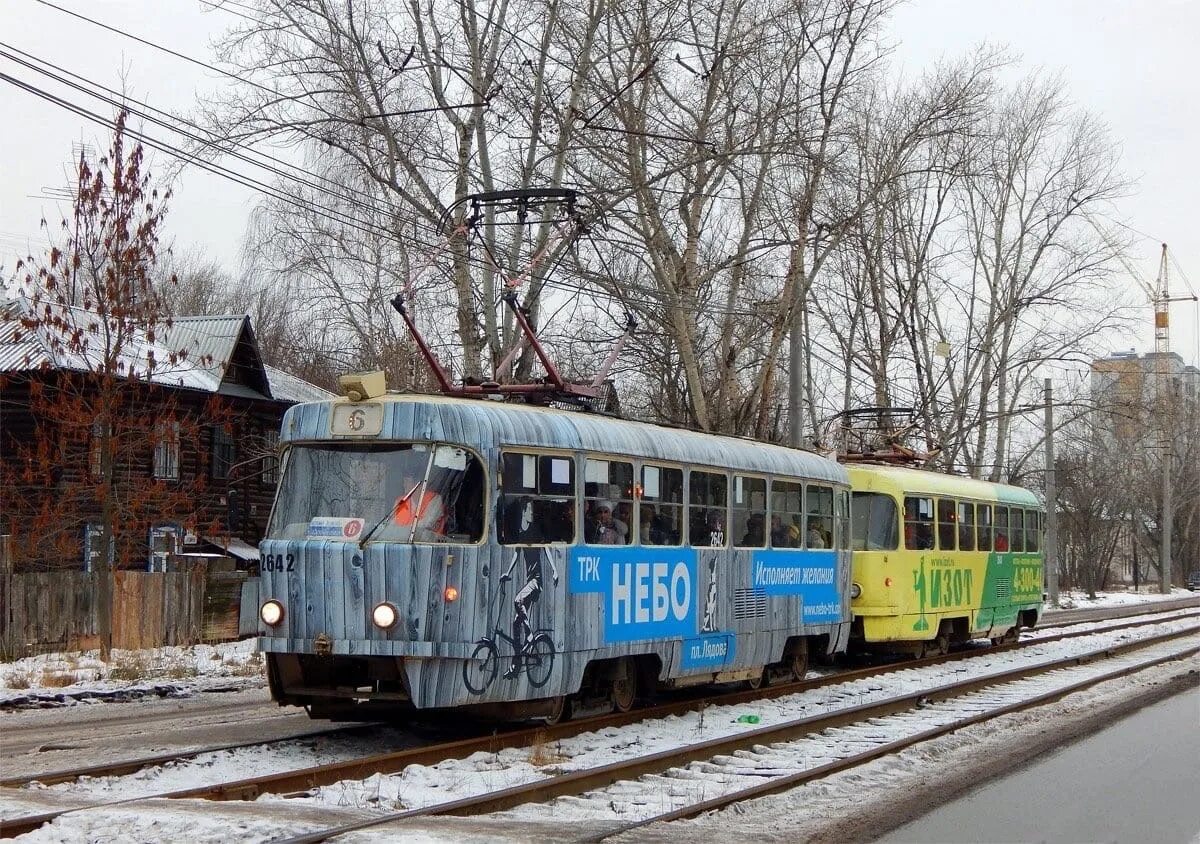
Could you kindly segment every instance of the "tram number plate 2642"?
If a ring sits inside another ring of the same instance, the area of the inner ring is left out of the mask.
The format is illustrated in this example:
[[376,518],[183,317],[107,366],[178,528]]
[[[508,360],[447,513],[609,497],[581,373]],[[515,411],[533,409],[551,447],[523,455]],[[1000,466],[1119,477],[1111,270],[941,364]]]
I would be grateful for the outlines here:
[[295,559],[294,554],[289,553],[287,554],[267,554],[263,556],[261,564],[261,570],[265,572],[293,572],[295,569]]

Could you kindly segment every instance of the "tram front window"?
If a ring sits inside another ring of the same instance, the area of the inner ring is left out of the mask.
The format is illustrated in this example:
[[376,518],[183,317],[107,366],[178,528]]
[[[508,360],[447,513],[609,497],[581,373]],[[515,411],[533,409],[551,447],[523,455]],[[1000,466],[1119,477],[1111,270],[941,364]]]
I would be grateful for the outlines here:
[[852,550],[895,550],[898,546],[898,513],[896,503],[892,497],[879,493],[855,492],[853,496],[852,511]]
[[295,539],[328,539],[338,541],[467,543],[480,540],[483,523],[483,471],[476,457],[464,449],[447,445],[409,444],[365,445],[296,445],[289,450],[268,532],[268,538]]

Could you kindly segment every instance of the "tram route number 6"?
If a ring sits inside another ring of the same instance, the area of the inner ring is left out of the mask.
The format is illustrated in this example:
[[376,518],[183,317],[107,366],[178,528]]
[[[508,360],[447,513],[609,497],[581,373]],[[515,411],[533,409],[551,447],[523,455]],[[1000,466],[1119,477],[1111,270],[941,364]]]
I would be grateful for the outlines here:
[[295,569],[295,558],[293,553],[285,554],[268,554],[263,557],[262,561],[261,570],[265,572],[293,572]]

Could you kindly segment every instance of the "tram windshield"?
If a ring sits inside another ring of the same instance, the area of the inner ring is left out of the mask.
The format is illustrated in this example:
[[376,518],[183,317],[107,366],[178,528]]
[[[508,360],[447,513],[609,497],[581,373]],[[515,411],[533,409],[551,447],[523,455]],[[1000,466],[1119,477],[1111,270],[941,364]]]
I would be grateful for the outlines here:
[[389,444],[300,444],[289,449],[268,531],[268,538],[371,542],[466,543],[479,541],[483,528],[483,471],[478,459],[464,448],[449,445]]
[[853,496],[852,513],[852,550],[892,550],[898,548],[898,514],[895,500],[889,496],[878,493],[854,492]]

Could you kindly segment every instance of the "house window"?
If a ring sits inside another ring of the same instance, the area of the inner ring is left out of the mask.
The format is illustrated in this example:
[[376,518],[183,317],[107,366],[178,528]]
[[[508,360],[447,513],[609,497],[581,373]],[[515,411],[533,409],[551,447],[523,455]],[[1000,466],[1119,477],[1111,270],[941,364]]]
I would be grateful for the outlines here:
[[180,448],[180,423],[176,421],[165,421],[157,423],[155,434],[155,448],[153,458],[153,478],[158,479],[179,480]]
[[215,479],[228,479],[236,457],[236,448],[231,434],[224,429],[224,427],[218,426],[213,428],[212,476]]
[[266,455],[263,459],[261,474],[261,479],[264,486],[273,486],[278,482],[279,466],[279,433],[274,430],[266,430],[263,435],[263,445]]
[[157,525],[150,530],[149,543],[149,556],[147,570],[151,572],[167,572],[169,555],[178,553],[181,536],[180,528],[176,525]]
[[112,429],[102,421],[97,420],[93,422],[91,429],[91,438],[89,452],[89,465],[92,477],[98,478],[102,477],[103,463],[102,457],[105,444]]
[[[89,523],[85,526],[84,535],[84,544],[83,567],[85,572],[93,572],[100,561],[100,553],[102,526],[94,523]],[[109,543],[108,564],[111,569],[113,564],[115,545],[114,536],[109,536]]]

